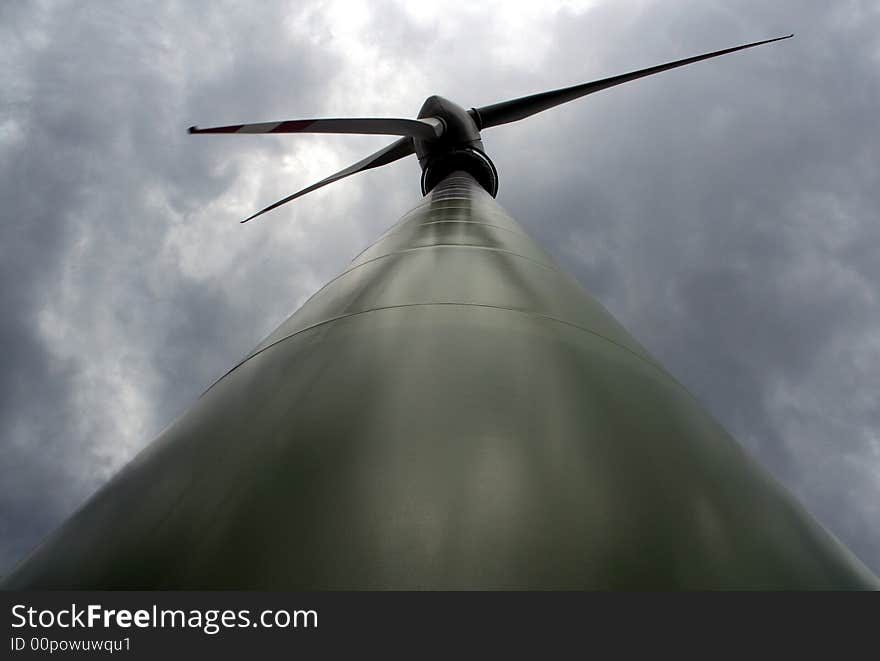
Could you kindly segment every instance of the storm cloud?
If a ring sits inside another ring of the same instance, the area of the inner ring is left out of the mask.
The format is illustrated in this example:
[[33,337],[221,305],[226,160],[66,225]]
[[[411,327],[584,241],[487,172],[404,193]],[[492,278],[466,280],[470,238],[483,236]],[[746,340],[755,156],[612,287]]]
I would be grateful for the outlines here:
[[508,3],[415,8],[399,3],[246,3],[6,3],[0,10],[0,194],[3,204],[0,249],[0,335],[4,352],[0,382],[0,574],[5,573],[220,376],[420,198],[414,158],[334,184],[243,227],[236,222],[260,208],[347,165],[388,142],[387,138],[330,136],[187,136],[185,127],[318,116],[413,116],[426,96],[438,92],[468,107],[602,77],[749,41],[795,32],[797,38],[620,86],[522,122],[484,132],[484,143],[502,175],[498,200],[689,389],[738,440],[869,567],[880,573],[880,308],[878,302],[880,227],[880,144],[875,127],[880,98],[880,9],[872,2],[564,2],[546,9]]

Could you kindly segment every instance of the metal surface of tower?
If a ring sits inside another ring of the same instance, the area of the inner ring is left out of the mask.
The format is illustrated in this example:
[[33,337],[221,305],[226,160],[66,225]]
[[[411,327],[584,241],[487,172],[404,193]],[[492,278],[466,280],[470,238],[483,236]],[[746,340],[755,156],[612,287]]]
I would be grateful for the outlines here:
[[6,588],[252,588],[256,589],[433,588],[544,589],[877,588],[877,579],[797,504],[601,306],[581,289],[467,173],[457,172],[444,179],[421,203],[322,289],[214,386],[6,579]]

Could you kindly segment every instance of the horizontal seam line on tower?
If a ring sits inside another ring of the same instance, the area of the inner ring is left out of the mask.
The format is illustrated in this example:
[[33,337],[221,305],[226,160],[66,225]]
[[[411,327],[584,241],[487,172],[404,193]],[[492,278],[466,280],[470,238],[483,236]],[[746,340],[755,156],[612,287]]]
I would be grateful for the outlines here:
[[[443,220],[439,221],[432,221],[414,224],[417,227],[423,227],[438,224],[454,224],[475,225],[495,228],[522,236],[532,240],[528,235],[520,231],[491,223],[487,223],[465,220]],[[364,252],[389,237],[402,232],[408,227],[411,221],[409,221],[399,226],[399,228],[387,232],[369,247]]]
[[456,220],[433,221],[422,223],[415,223],[413,219],[393,226],[372,243],[359,252],[351,261],[354,262],[362,255],[388,238],[404,231],[412,225],[420,227],[437,224],[449,223],[470,224],[494,228],[510,232],[523,237],[531,241],[534,241],[531,236],[523,232],[495,224],[472,221]]
[[300,334],[328,324],[364,314],[389,310],[413,307],[449,306],[468,307],[473,307],[508,311],[551,321],[572,327],[595,336],[629,353],[635,357],[657,369],[663,374],[668,376],[665,370],[652,360],[640,354],[626,346],[599,333],[574,323],[545,314],[509,307],[486,304],[450,302],[432,302],[428,303],[413,303],[378,307],[349,313],[326,319],[296,331],[279,339],[249,355],[234,366],[212,384],[201,394],[200,399],[230,374],[249,361],[267,350]]
[[350,268],[341,275],[371,262],[385,257],[422,250],[437,248],[462,248],[476,250],[484,250],[498,252],[507,254],[521,258],[539,265],[550,270],[561,272],[558,267],[510,250],[488,246],[465,244],[430,244],[432,245],[418,246],[399,250],[387,253],[367,260]]
[[482,249],[492,251],[501,252],[512,255],[533,263],[546,269],[554,271],[563,275],[568,275],[557,267],[549,265],[529,257],[511,251],[485,246],[474,246],[463,244],[437,244],[433,245],[416,247],[388,253],[370,259],[350,267],[330,280],[305,300],[299,309],[301,309],[316,296],[332,284],[347,274],[357,269],[379,260],[397,255],[404,254],[414,251],[437,247],[451,247],[475,249]]

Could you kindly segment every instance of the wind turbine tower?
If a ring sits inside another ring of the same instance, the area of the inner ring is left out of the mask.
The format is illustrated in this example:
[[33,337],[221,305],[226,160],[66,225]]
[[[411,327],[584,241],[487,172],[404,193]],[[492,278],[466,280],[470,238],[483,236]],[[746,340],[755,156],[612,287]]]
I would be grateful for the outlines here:
[[275,589],[466,588],[493,589],[878,589],[878,579],[798,505],[702,408],[699,403],[495,202],[499,175],[483,147],[480,131],[521,119],[607,87],[778,39],[771,39],[554,91],[467,110],[438,96],[428,98],[416,119],[315,119],[192,129],[191,133],[374,132],[400,136],[394,143],[343,171],[269,206],[246,221],[338,179],[415,154],[420,158],[424,199],[233,368],[4,580],[4,588],[184,588]]

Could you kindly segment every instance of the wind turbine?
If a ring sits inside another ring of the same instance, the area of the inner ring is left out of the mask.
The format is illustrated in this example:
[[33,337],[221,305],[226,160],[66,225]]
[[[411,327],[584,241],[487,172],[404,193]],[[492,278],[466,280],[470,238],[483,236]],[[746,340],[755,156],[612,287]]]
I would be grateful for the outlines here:
[[417,118],[314,119],[190,129],[190,133],[379,133],[402,137],[359,162],[260,211],[243,223],[331,182],[417,154],[425,199],[215,384],[4,581],[6,588],[602,588],[606,589],[745,588],[878,588],[878,580],[771,479],[654,359],[494,202],[499,176],[481,141],[481,130],[522,119],[610,86],[784,38],[788,35],[470,110],[435,95],[426,100]]

